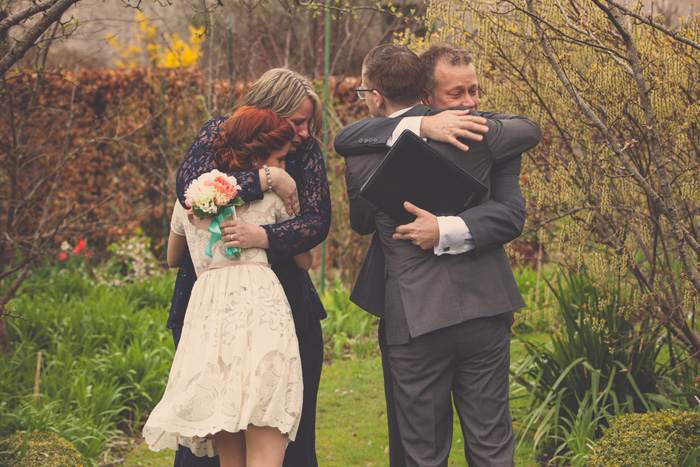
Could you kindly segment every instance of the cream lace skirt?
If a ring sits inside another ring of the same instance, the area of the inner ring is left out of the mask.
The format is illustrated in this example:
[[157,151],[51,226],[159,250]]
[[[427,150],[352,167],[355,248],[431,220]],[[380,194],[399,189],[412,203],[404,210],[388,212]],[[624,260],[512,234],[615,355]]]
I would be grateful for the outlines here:
[[294,441],[301,414],[303,385],[297,338],[288,302],[277,277],[267,265],[261,264],[236,264],[204,272],[196,281],[189,303],[181,337],[174,359],[164,396],[152,412],[143,430],[145,440],[152,450],[177,449],[178,444],[187,446],[198,456],[216,456],[215,442],[204,437],[222,431],[235,432],[246,429],[249,424],[276,427]]

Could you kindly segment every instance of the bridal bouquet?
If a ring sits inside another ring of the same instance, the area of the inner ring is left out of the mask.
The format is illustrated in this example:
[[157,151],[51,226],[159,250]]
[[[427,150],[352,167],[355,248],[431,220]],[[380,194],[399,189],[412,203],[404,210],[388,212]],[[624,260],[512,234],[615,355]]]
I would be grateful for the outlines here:
[[[245,204],[237,194],[241,187],[236,184],[236,179],[213,168],[212,171],[202,174],[189,185],[185,192],[185,203],[190,209],[189,213],[196,215],[201,219],[208,217],[213,217],[208,230],[211,234],[210,241],[205,251],[206,256],[212,257],[212,246],[222,238],[219,223],[227,217],[235,219],[235,207]],[[240,249],[236,247],[231,248],[226,247],[227,257],[240,256]]]
[[228,207],[239,206],[243,204],[241,198],[237,196],[238,191],[241,187],[236,184],[236,179],[213,168],[212,171],[202,174],[189,185],[185,192],[185,204],[191,209],[191,213],[197,215],[200,219],[209,216],[218,216]]

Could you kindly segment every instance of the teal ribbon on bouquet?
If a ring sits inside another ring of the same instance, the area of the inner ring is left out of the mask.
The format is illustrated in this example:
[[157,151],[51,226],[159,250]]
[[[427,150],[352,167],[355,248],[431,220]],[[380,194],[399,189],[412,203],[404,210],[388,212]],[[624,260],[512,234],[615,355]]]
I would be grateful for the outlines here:
[[[205,250],[205,255],[209,257],[213,257],[212,250],[213,245],[221,239],[221,230],[219,226],[219,223],[224,220],[227,215],[233,214],[235,212],[231,206],[226,206],[222,212],[213,218],[208,229],[211,234],[209,243]],[[224,247],[228,258],[235,256],[240,258],[240,248],[236,247]]]

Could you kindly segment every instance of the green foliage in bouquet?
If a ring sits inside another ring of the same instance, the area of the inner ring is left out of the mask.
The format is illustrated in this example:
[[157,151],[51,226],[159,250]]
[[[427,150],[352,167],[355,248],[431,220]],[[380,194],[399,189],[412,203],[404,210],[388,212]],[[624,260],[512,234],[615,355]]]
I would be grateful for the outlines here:
[[197,205],[192,206],[192,213],[201,219],[203,219],[207,217],[218,216],[226,212],[227,207],[228,208],[232,209],[238,206],[242,206],[245,202],[239,196],[235,196],[237,197],[232,198],[228,204],[220,206],[216,206],[217,210],[213,213],[207,212],[203,210]]

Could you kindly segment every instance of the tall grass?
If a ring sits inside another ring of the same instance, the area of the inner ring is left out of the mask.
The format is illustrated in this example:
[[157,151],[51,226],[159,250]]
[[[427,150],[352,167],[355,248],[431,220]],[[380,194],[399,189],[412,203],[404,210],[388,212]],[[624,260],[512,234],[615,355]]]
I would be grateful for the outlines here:
[[515,380],[526,388],[529,395],[528,412],[523,421],[521,435],[522,439],[534,438],[535,445],[554,458],[567,461],[572,465],[584,465],[591,447],[612,419],[622,413],[653,411],[659,408],[687,405],[687,396],[678,388],[687,387],[687,376],[666,364],[661,352],[667,341],[663,337],[664,329],[646,319],[644,313],[632,314],[629,307],[633,297],[624,296],[619,282],[594,283],[584,268],[577,272],[559,273],[549,285],[556,299],[561,327],[553,336],[550,343],[540,344],[523,340],[530,355],[512,369]]
[[331,287],[326,290],[322,298],[328,317],[321,322],[325,341],[325,360],[332,361],[351,358],[362,359],[377,356],[379,351],[376,336],[378,319],[358,307],[349,300],[350,291],[338,281]]
[[[20,429],[52,430],[66,438],[94,465],[106,442],[121,435],[123,431],[133,434],[137,432],[145,414],[161,396],[164,390],[173,353],[172,340],[165,324],[174,282],[173,274],[158,275],[138,284],[126,283],[119,287],[97,284],[84,267],[45,267],[37,270],[26,282],[14,302],[14,313],[22,318],[8,322],[13,349],[10,354],[0,356],[0,438]],[[41,351],[42,357],[38,399],[34,395],[37,355]]]

